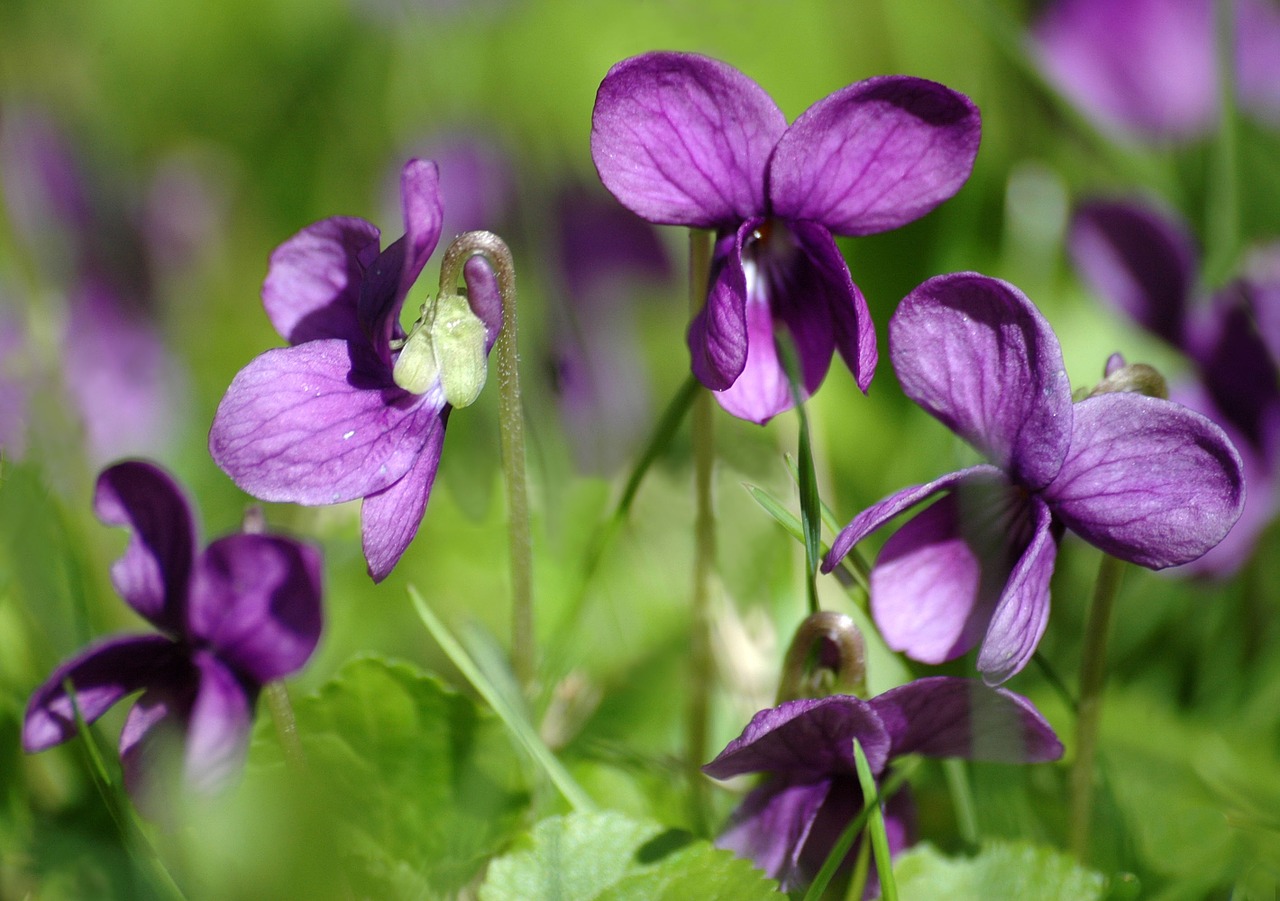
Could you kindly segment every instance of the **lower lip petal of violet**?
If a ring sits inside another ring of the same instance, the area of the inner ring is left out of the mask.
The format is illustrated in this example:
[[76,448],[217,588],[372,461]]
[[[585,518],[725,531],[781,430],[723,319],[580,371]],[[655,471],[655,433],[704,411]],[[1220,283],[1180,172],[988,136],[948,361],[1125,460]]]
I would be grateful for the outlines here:
[[865,301],[835,243],[833,235],[861,236],[892,230],[925,215],[960,189],[970,175],[980,140],[980,115],[968,98],[937,83],[905,76],[881,76],[850,85],[817,102],[790,125],[773,100],[745,74],[722,62],[693,54],[655,51],[625,60],[612,67],[599,88],[592,118],[591,153],[602,182],[625,207],[652,223],[715,230],[716,240],[706,303],[691,324],[688,336],[693,372],[729,413],[761,424],[795,404],[788,378],[775,349],[775,332],[789,337],[798,353],[802,396],[817,390],[837,349],[863,391],[869,385],[877,360],[874,330]]
[[124,555],[111,567],[112,582],[123,599],[159,633],[106,638],[60,666],[29,700],[22,735],[24,750],[35,753],[76,736],[77,714],[90,724],[127,695],[142,692],[123,725],[120,748],[126,786],[134,798],[144,797],[161,741],[176,734],[182,742],[182,769],[187,785],[202,792],[221,788],[237,775],[247,750],[256,698],[264,684],[299,670],[313,653],[322,629],[320,554],[312,546],[271,534],[235,534],[216,540],[199,553],[191,511],[180,489],[164,471],[145,461],[127,461],[108,468],[98,478],[94,509],[105,524],[127,526],[134,533]]
[[[242,489],[261,500],[324,506],[362,498],[362,540],[370,575],[379,582],[391,572],[419,528],[437,471],[448,414],[459,401],[442,382],[426,328],[417,328],[407,337],[398,322],[403,301],[439,241],[443,211],[435,163],[411,159],[400,176],[405,235],[380,252],[378,228],[360,218],[334,217],[308,226],[274,251],[262,294],[268,317],[291,346],[270,350],[254,359],[233,379],[215,415],[208,446],[215,461]],[[449,311],[451,326],[468,317],[461,332],[477,336],[478,345],[467,356],[470,371],[482,366],[501,328],[501,303],[491,269],[474,258],[464,267],[471,303]],[[473,388],[478,372],[468,371]]]
[[981,642],[977,665],[990,685],[1006,681],[1029,661],[1048,622],[1050,585],[1060,535],[1065,527],[1112,556],[1153,569],[1188,563],[1217,545],[1241,515],[1245,493],[1241,458],[1223,430],[1203,416],[1179,404],[1134,393],[1099,394],[1074,404],[1058,340],[1038,309],[1014,286],[972,272],[931,278],[905,298],[890,323],[890,356],[905,393],[991,461],[900,491],[862,512],[838,535],[822,568],[830,572],[855,544],[893,518],[931,497],[942,495],[887,540],[870,574],[872,615],[890,647],[928,664],[954,659]]
[[[854,762],[853,741],[859,741],[878,784],[889,771],[894,758],[909,754],[1012,763],[1033,763],[1058,759],[1064,750],[1051,728],[1030,702],[1013,692],[989,688],[974,680],[933,676],[915,681],[866,701],[847,695],[789,701],[758,713],[741,734],[702,770],[718,780],[758,772],[767,778],[744,799],[715,843],[753,861],[788,892],[804,889],[817,874],[844,830],[862,811],[863,797]],[[915,842],[913,807],[904,788],[886,802],[886,826],[893,854]],[[856,845],[844,865],[857,855]]]

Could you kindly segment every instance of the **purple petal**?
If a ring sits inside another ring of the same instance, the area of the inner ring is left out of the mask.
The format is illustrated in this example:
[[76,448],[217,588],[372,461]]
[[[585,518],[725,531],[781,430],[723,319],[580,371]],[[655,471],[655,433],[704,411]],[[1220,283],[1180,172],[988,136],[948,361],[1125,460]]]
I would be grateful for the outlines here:
[[395,386],[367,349],[339,340],[323,340],[265,352],[238,373],[220,404],[210,432],[210,451],[215,461],[241,488],[259,499],[313,505],[337,503],[374,493],[398,481],[415,463],[442,405],[438,385],[422,396],[411,395]]
[[187,732],[184,773],[187,784],[197,791],[208,793],[224,787],[240,773],[247,753],[257,691],[248,691],[232,671],[223,665],[211,652],[197,652],[194,661],[199,673],[199,686],[191,709]]
[[890,355],[905,394],[1011,474],[1014,480],[1033,490],[1044,486],[1056,475],[1070,442],[1071,391],[1057,337],[1036,307],[1013,285],[972,272],[930,278],[904,299],[889,324]]
[[359,342],[367,340],[356,315],[361,283],[370,252],[377,254],[380,231],[362,218],[332,217],[306,227],[277,248],[271,255],[268,273],[263,285],[262,298],[268,316],[279,334],[293,345],[327,337]]
[[1109,394],[1088,399],[1076,405],[1072,448],[1058,477],[1043,494],[1065,525],[1108,554],[1155,569],[1192,561],[1220,542],[1241,514],[1245,489],[1240,456],[1221,429],[1203,416],[1174,403],[1134,394]]
[[113,564],[111,571],[113,586],[126,602],[156,627],[174,636],[184,635],[189,579],[194,561],[196,537],[190,509],[178,485],[162,469],[143,461],[126,461],[102,471],[96,484],[94,506],[97,515],[105,524],[128,527],[133,533],[124,555]]
[[184,662],[177,645],[162,635],[116,637],[97,643],[62,665],[34,692],[27,706],[22,733],[23,749],[29,753],[39,751],[75,737],[77,729],[72,701],[64,690],[63,683],[70,680],[74,687],[75,703],[86,723],[92,723],[122,698],[145,687],[168,681]]
[[313,653],[322,629],[320,555],[313,547],[287,538],[261,534],[236,534],[213,542],[200,557],[193,576],[189,612],[189,635],[206,643],[224,661],[259,684],[280,678],[299,669]]
[[592,115],[591,153],[602,182],[629,209],[653,223],[708,228],[733,228],[742,220],[765,213],[764,183],[768,158],[786,127],[786,119],[771,99],[754,81],[725,63],[695,54],[656,51],[627,59],[613,66],[600,85]]
[[724,831],[716,840],[715,846],[732,851],[736,856],[749,860],[769,877],[780,881],[782,892],[804,887],[812,879],[813,873],[806,878],[799,870],[799,861],[813,825],[831,790],[831,780],[798,783],[783,779],[771,779],[748,795],[734,812]]
[[834,695],[822,698],[790,701],[756,714],[740,736],[732,741],[714,760],[703,767],[703,771],[714,778],[721,779],[752,772],[775,772],[796,779],[820,779],[832,774],[855,774],[852,742],[859,738],[874,775],[882,772],[888,759],[889,737],[867,703],[852,696]]
[[467,289],[467,298],[472,311],[486,325],[486,353],[492,349],[502,328],[503,322],[503,303],[496,273],[486,259],[481,255],[475,255],[465,262],[463,268],[463,276]]
[[166,778],[174,773],[181,758],[182,747],[199,683],[199,675],[192,663],[184,658],[182,671],[173,678],[151,686],[140,696],[127,714],[120,737],[119,748],[125,787],[134,803],[144,814],[161,814],[169,805],[168,800],[175,786]]
[[1280,12],[1275,5],[1264,0],[1236,0],[1237,84],[1241,102],[1245,109],[1273,127],[1280,124]]
[[618,292],[609,289],[618,280],[668,282],[672,277],[672,265],[667,252],[653,227],[630,213],[599,187],[588,189],[584,187],[564,190],[557,199],[555,220],[558,224],[557,263],[573,311],[605,305],[612,307]]
[[891,230],[919,218],[956,193],[970,175],[981,139],[981,122],[978,110],[967,97],[934,82],[905,76],[882,76],[853,84],[821,100],[800,116],[780,139],[769,167],[771,208],[776,215],[789,220],[810,220],[822,224],[839,235],[865,235]]
[[1217,410],[1255,447],[1264,447],[1267,439],[1268,421],[1275,416],[1280,405],[1280,372],[1255,314],[1265,301],[1259,289],[1249,282],[1235,281],[1216,293],[1206,314],[1198,320],[1195,328],[1194,357],[1200,368],[1201,381],[1213,400]]
[[869,702],[884,721],[893,741],[892,756],[916,753],[934,757],[960,757],[976,760],[1012,763],[1038,762],[1059,759],[1064,748],[1045,719],[1027,699],[1006,690],[990,688],[975,680],[940,676],[920,679],[881,694]]
[[368,495],[362,505],[361,520],[363,548],[370,576],[377,582],[382,581],[394,568],[418,530],[432,489],[441,456],[448,408],[443,408],[430,426],[423,446],[412,468],[398,481],[382,491]]
[[687,337],[693,373],[703,385],[712,390],[723,390],[731,386],[744,370],[748,357],[747,279],[743,263],[743,244],[764,220],[754,219],[743,223],[737,230],[718,237],[713,258],[707,302],[691,321]]
[[791,222],[790,227],[817,274],[819,285],[817,296],[825,296],[836,346],[860,389],[865,392],[872,380],[878,359],[875,329],[865,299],[852,279],[845,261],[829,231],[824,226],[808,222]]
[[1176,347],[1185,349],[1187,306],[1197,279],[1197,255],[1194,242],[1181,223],[1143,205],[1134,202],[1096,201],[1079,206],[1070,226],[1069,245],[1074,265],[1097,295]]

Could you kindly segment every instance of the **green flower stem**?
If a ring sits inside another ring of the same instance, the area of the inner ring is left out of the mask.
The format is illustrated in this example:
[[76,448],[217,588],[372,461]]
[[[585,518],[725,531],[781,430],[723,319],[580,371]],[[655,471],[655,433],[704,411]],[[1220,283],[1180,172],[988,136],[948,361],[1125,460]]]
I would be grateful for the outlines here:
[[[691,423],[695,478],[695,530],[690,663],[691,691],[689,700],[685,756],[691,818],[695,832],[706,834],[706,783],[700,767],[708,760],[709,704],[713,674],[711,654],[711,584],[715,569],[716,545],[715,519],[712,502],[712,482],[715,452],[711,396],[707,390],[699,390],[693,402]],[[712,236],[708,231],[690,230],[689,289],[691,315],[696,315],[705,302],[710,268]]]
[[1210,189],[1206,214],[1209,251],[1204,274],[1211,284],[1221,281],[1234,268],[1240,242],[1239,215],[1239,182],[1236,169],[1237,151],[1237,118],[1235,62],[1235,0],[1215,0],[1216,55],[1220,113],[1217,135],[1211,151]]
[[532,585],[532,556],[522,411],[518,367],[519,362],[516,288],[514,264],[509,250],[503,241],[491,232],[475,231],[465,233],[454,240],[447,250],[441,263],[440,290],[442,294],[455,292],[464,264],[473,256],[483,256],[494,270],[502,300],[502,328],[496,343],[499,392],[500,442],[508,512],[508,536],[512,598],[512,667],[518,681],[526,687],[532,683],[536,671]]
[[305,755],[299,737],[296,719],[284,681],[276,680],[266,684],[264,694],[283,752],[286,763],[301,772],[306,769]]
[[1079,860],[1086,861],[1089,845],[1095,759],[1106,670],[1106,648],[1112,609],[1122,579],[1124,563],[1104,553],[1100,566],[1086,626],[1083,650],[1076,724],[1076,751],[1070,779],[1070,848]]

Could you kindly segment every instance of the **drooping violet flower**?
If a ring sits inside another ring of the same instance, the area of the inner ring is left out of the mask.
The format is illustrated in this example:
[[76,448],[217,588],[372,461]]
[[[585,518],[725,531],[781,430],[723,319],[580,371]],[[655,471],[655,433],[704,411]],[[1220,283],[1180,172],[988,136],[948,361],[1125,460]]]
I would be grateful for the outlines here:
[[[247,493],[264,500],[322,506],[362,498],[362,544],[371,577],[379,581],[388,575],[416,533],[436,475],[450,406],[438,373],[433,379],[419,366],[411,380],[397,374],[397,364],[405,361],[408,340],[398,320],[403,300],[439,241],[442,209],[435,163],[414,159],[404,166],[401,185],[405,235],[380,252],[378,228],[360,218],[334,217],[308,226],[273,252],[262,295],[267,314],[289,347],[266,351],[237,373],[220,404],[210,432],[209,450],[217,464]],[[472,304],[483,325],[483,352],[487,355],[501,326],[501,305],[491,269],[474,259],[465,268]]]
[[1241,514],[1245,490],[1241,459],[1225,433],[1209,419],[1179,404],[1134,393],[1103,393],[1073,404],[1058,339],[1036,307],[1012,285],[973,272],[930,278],[904,299],[890,323],[890,355],[904,393],[992,461],[898,492],[858,514],[837,537],[822,567],[828,572],[865,536],[921,501],[942,495],[888,538],[870,574],[873,618],[890,647],[928,664],[953,659],[982,641],[976,665],[990,685],[1003,682],[1026,665],[1043,633],[1049,614],[1049,584],[1061,532],[1066,527],[1110,555],[1156,570],[1194,560],[1221,541]]
[[1248,560],[1263,529],[1275,517],[1280,496],[1280,345],[1271,341],[1280,312],[1280,271],[1247,271],[1207,298],[1200,297],[1198,251],[1186,225],[1170,214],[1135,200],[1096,200],[1082,204],[1072,217],[1068,247],[1077,270],[1098,296],[1186,355],[1194,366],[1195,376],[1171,387],[1171,398],[1201,413],[1222,426],[1240,452],[1249,488],[1242,518],[1219,545],[1186,567],[1191,572],[1219,576],[1230,575]]
[[877,77],[845,87],[813,105],[790,126],[772,99],[747,76],[725,63],[688,53],[654,52],[624,60],[612,68],[599,87],[593,114],[591,152],[602,182],[624,205],[650,222],[716,230],[716,242],[706,305],[692,321],[688,336],[694,373],[729,413],[761,424],[793,405],[792,393],[773,339],[782,331],[795,343],[805,396],[817,390],[837,349],[864,391],[871,380],[877,359],[874,330],[866,303],[833,239],[833,234],[860,236],[891,230],[923,216],[959,190],[971,172],[980,139],[980,113],[966,97],[932,81],[900,76]]
[[[1217,124],[1220,96],[1217,62],[1214,0],[1056,0],[1048,6],[1032,29],[1032,50],[1051,81],[1081,109],[1111,131],[1138,138],[1187,140],[1209,133]],[[1280,11],[1264,0],[1235,0],[1235,80],[1242,108],[1273,124],[1280,124]]]
[[[1033,763],[1058,759],[1064,750],[1048,723],[1027,699],[1003,689],[990,689],[975,680],[933,676],[912,682],[865,701],[847,694],[790,701],[758,713],[739,736],[702,770],[718,780],[761,771],[769,777],[741,802],[716,844],[752,861],[789,892],[805,888],[813,880],[845,828],[859,815],[864,800],[854,763],[853,741],[860,742],[877,784],[889,773],[893,759],[908,754],[1012,763]],[[893,854],[914,843],[914,808],[904,787],[885,804],[886,829]],[[854,846],[846,866],[857,852]]]
[[[126,461],[104,470],[98,480],[94,503],[97,514],[106,524],[128,526],[134,534],[124,556],[112,566],[112,583],[126,602],[160,632],[102,640],[61,666],[33,694],[26,711],[21,741],[27,753],[45,749],[76,736],[76,710],[90,724],[126,695],[143,692],[126,718],[119,743],[127,788],[136,799],[145,789],[149,762],[168,731],[183,737],[185,781],[199,791],[215,791],[238,773],[247,750],[256,699],[263,684],[297,671],[313,653],[322,628],[320,555],[311,545],[271,534],[235,534],[216,540],[200,553],[191,510],[178,485],[161,468],[143,461]],[[70,682],[75,695],[69,696],[64,685]]]

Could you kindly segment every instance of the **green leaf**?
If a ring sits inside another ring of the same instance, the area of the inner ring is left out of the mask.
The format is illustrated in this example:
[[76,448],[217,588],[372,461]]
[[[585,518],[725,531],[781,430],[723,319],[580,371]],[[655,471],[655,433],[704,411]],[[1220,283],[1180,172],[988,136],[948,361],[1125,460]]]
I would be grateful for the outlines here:
[[1107,882],[1101,874],[1081,867],[1074,859],[1056,849],[1019,842],[1014,843],[994,842],[984,844],[979,854],[971,858],[947,858],[926,842],[896,857],[894,868],[899,896],[904,901],[971,901],[975,899],[1017,899],[1021,901],[1102,901]]
[[655,823],[633,820],[615,811],[550,818],[539,823],[515,851],[493,862],[479,894],[481,901],[649,901],[697,899],[701,901],[753,901],[777,901],[777,885],[745,861],[681,830],[667,829]]

